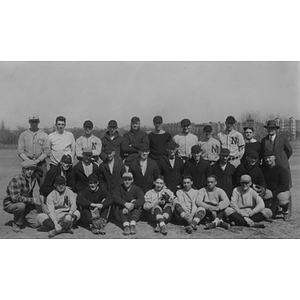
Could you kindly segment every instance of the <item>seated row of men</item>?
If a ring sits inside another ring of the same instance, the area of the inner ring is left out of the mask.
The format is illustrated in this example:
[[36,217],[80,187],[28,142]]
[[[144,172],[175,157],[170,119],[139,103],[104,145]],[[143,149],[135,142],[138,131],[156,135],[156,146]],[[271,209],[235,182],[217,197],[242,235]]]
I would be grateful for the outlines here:
[[[105,234],[105,225],[109,217],[113,214],[117,220],[123,224],[125,235],[136,233],[136,223],[139,219],[143,208],[150,220],[157,222],[156,231],[167,234],[166,223],[170,221],[172,214],[177,221],[186,223],[186,232],[191,233],[203,219],[207,228],[220,226],[226,228],[230,226],[226,221],[236,225],[259,226],[257,222],[275,217],[280,209],[286,217],[288,209],[289,194],[288,187],[288,175],[285,169],[276,164],[274,152],[265,152],[265,167],[261,170],[257,164],[258,156],[256,152],[250,153],[245,162],[236,169],[231,164],[227,164],[229,153],[228,149],[222,149],[219,161],[213,165],[201,158],[201,149],[197,144],[191,148],[192,158],[183,163],[180,157],[176,156],[176,145],[172,140],[168,144],[168,155],[160,159],[158,163],[148,158],[149,149],[143,145],[139,151],[139,157],[131,162],[128,173],[121,159],[114,159],[114,150],[111,146],[106,148],[107,159],[99,167],[91,162],[92,152],[89,148],[83,148],[83,159],[72,168],[72,161],[70,156],[64,155],[59,165],[55,168],[50,168],[40,191],[44,213],[40,214],[37,219],[38,224],[51,229],[49,236],[68,230],[80,219],[83,224],[88,225],[95,234]],[[15,176],[9,184],[4,202],[5,211],[14,214],[13,229],[18,232],[24,223],[24,216],[28,220],[34,208],[33,202],[37,202],[32,196],[33,187],[37,176],[35,162],[31,160],[25,160],[22,164],[23,169],[22,174]],[[235,173],[239,186],[232,191],[232,177]],[[223,176],[228,166],[232,176]]]

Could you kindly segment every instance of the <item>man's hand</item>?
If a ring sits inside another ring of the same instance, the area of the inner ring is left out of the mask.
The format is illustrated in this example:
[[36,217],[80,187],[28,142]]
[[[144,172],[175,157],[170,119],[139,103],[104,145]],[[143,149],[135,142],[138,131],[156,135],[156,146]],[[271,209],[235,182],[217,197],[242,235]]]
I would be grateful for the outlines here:
[[134,207],[134,204],[132,203],[127,203],[124,205],[126,209],[127,208],[130,212]]
[[245,221],[246,221],[248,226],[250,227],[254,225],[254,223],[250,218],[246,217],[244,217]]
[[101,203],[93,203],[89,206],[92,208],[96,208],[100,210],[103,208],[103,204]]
[[127,208],[123,208],[122,213],[123,214],[125,215],[129,213],[129,210]]
[[61,225],[56,221],[54,222],[55,228],[56,231],[61,231],[62,229]]

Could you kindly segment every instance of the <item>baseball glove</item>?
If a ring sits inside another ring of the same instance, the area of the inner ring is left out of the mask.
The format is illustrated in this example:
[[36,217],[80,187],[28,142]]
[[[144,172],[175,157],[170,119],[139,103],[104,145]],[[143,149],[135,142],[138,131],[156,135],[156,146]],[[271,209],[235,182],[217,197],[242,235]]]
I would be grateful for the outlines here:
[[36,177],[37,176],[41,178],[43,177],[44,172],[42,168],[43,167],[37,166],[35,170]]
[[93,210],[91,210],[92,218],[92,223],[93,227],[97,229],[101,229],[105,227],[106,225],[106,220],[100,216],[100,213],[98,209],[96,208]]
[[170,197],[171,199],[170,195],[169,195],[166,193],[162,193],[161,200],[164,200],[166,204],[167,203],[170,203]]
[[60,219],[58,223],[59,223],[59,224],[62,228],[62,230],[67,232],[71,229],[73,225],[73,221],[71,216],[67,214],[65,215]]
[[252,186],[255,191],[257,192],[260,197],[263,197],[265,193],[265,189],[261,186],[257,184],[253,184]]

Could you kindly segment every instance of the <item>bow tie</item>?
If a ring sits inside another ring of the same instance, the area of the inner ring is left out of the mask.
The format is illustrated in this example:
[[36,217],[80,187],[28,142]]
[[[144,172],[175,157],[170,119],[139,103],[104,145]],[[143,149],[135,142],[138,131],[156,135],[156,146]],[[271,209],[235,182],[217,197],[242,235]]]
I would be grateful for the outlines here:
[[169,160],[174,160],[175,158],[174,156],[173,158],[169,158]]

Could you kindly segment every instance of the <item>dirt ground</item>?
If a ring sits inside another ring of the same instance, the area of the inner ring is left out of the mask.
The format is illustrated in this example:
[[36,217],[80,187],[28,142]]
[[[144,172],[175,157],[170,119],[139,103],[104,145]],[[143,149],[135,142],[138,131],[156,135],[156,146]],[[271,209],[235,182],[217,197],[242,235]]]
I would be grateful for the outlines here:
[[[106,229],[107,233],[103,236],[94,235],[87,229],[80,226],[75,227],[74,234],[60,234],[53,239],[184,239],[278,239],[295,239],[300,238],[300,204],[299,200],[300,196],[300,160],[300,141],[293,141],[292,145],[294,153],[290,160],[290,164],[292,172],[293,184],[292,192],[293,206],[292,218],[290,222],[285,222],[281,219],[277,219],[272,223],[264,222],[266,229],[259,229],[236,227],[232,227],[228,230],[217,228],[209,231],[205,230],[203,225],[198,226],[198,230],[189,235],[185,231],[183,226],[171,224],[167,225],[168,229],[168,233],[166,237],[159,233],[154,233],[154,225],[142,219],[137,225],[137,234],[133,236],[123,236],[121,227],[113,221],[108,223]],[[6,193],[6,188],[8,183],[12,177],[20,172],[20,160],[17,156],[17,150],[0,149],[0,197],[1,201],[0,208],[0,239],[48,239],[46,230],[40,229],[24,228],[21,232],[16,233],[11,230],[12,216],[4,211],[2,203]],[[35,193],[38,192],[36,188]]]

